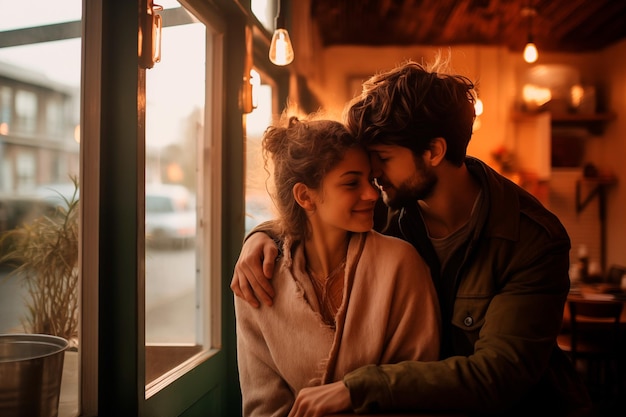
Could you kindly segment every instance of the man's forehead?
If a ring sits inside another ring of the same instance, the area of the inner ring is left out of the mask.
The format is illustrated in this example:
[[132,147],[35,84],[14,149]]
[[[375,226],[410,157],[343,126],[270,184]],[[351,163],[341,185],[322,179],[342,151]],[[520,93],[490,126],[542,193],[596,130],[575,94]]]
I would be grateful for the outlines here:
[[402,148],[401,146],[395,145],[377,144],[373,144],[375,145],[368,145],[366,149],[370,152],[381,153],[391,153],[396,152]]

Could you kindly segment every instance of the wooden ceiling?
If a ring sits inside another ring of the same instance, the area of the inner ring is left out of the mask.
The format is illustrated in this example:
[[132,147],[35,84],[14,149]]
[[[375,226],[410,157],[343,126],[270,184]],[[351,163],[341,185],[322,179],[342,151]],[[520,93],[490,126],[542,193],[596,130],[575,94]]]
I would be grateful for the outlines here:
[[[450,46],[466,44],[505,46],[514,51],[521,51],[528,40],[529,28],[539,50],[558,52],[584,52],[600,50],[626,37],[626,1],[621,0],[415,0],[311,0],[311,18],[318,26],[324,46],[343,45],[396,46],[417,45]],[[528,10],[535,11],[532,17],[528,16]]]

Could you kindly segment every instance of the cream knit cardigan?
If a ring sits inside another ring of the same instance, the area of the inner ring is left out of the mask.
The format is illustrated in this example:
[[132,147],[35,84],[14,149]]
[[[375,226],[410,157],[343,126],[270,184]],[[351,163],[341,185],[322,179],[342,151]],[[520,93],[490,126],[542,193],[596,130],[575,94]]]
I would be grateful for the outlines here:
[[316,295],[306,272],[302,245],[285,249],[284,254],[277,262],[272,283],[276,293],[272,307],[263,305],[256,310],[240,298],[235,296],[238,362],[244,416],[287,416],[297,393],[302,388],[341,380],[345,373],[367,364],[394,363],[405,360],[429,361],[439,359],[440,316],[436,293],[426,264],[410,243],[372,231],[354,234],[350,240],[345,268],[343,301],[336,316],[336,330],[322,322]]

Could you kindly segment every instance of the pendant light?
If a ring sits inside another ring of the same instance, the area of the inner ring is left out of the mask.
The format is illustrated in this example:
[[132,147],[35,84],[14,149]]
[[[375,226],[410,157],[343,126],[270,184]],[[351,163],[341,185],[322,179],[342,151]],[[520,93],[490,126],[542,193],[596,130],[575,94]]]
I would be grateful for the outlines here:
[[[482,124],[480,117],[483,113],[484,109],[483,101],[479,97],[476,88],[474,88],[472,94],[474,98],[474,102],[475,116],[472,131],[475,132],[479,130]],[[476,83],[478,83],[480,76],[479,77],[481,67],[480,62],[480,52],[478,46],[475,46],[475,73]]]
[[294,58],[294,53],[288,32],[284,27],[283,19],[280,19],[281,0],[277,0],[277,11],[275,19],[275,30],[272,39],[269,52],[269,58],[272,63],[279,66],[284,66],[290,64]]
[[528,32],[528,41],[524,49],[523,55],[524,59],[527,63],[533,63],[537,61],[538,57],[538,51],[536,45],[534,44],[532,30],[532,19],[536,14],[536,10],[530,6],[530,1],[529,6],[523,9],[522,10],[522,15],[528,18],[529,25]]
[[[476,92],[475,102],[474,104],[475,110],[475,114],[477,118],[483,114],[484,108],[483,101],[478,97],[478,93]],[[476,79],[479,80],[480,76],[477,74],[480,74],[481,68],[480,51],[477,45],[475,48],[475,63]]]

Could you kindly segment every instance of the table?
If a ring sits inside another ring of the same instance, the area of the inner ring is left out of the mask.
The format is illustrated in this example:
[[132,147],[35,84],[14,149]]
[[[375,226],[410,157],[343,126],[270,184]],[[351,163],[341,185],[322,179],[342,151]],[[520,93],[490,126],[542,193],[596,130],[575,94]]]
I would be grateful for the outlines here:
[[[626,291],[620,290],[618,285],[606,283],[594,283],[592,284],[579,284],[574,286],[573,284],[567,299],[579,299],[614,300],[616,299],[621,301],[624,305],[620,318],[620,322],[626,329]],[[566,302],[563,317],[563,325],[564,329],[569,328],[570,322],[570,313]]]

